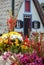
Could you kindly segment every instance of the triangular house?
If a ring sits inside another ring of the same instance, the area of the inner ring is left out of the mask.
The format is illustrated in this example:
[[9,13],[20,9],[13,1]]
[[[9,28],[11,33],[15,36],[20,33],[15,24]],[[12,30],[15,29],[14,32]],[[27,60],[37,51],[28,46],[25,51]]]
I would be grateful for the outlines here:
[[23,3],[20,9],[18,16],[18,20],[17,27],[20,25],[21,27],[20,22],[21,23],[19,20],[23,21],[23,27],[21,29],[20,27],[15,29],[15,30],[19,32],[23,32],[25,34],[23,35],[28,35],[28,33],[32,32],[36,32],[37,31],[43,33],[44,33],[44,12],[43,14],[42,9],[38,0],[23,0]]
[[19,32],[23,32],[24,35],[27,35],[31,32],[36,32],[36,31],[44,33],[44,13],[43,13],[40,5],[38,1],[39,0],[0,0],[0,32],[1,34],[6,33],[8,32],[7,25],[7,19],[10,18],[10,17],[7,11],[9,10],[10,12],[12,9],[12,13],[14,16],[18,15],[18,19],[17,22],[18,20],[17,25],[15,29],[15,30]]

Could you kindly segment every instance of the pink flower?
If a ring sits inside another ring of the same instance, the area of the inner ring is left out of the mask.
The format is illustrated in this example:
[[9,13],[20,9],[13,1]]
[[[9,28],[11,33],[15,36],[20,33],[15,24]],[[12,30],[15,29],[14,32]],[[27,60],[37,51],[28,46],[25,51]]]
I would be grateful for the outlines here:
[[6,54],[7,57],[11,56],[11,52],[8,51]]
[[11,52],[7,52],[7,53],[3,55],[3,59],[6,60],[8,59],[6,58],[8,58],[11,56]]
[[3,59],[6,60],[7,60],[7,56],[5,55],[3,55]]

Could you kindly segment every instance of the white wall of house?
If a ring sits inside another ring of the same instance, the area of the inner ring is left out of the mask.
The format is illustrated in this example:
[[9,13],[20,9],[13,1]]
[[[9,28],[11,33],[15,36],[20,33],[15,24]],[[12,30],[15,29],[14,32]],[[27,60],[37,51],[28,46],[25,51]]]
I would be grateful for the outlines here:
[[[32,17],[32,21],[36,21],[35,20],[40,22],[40,27],[41,28],[37,29],[38,32],[44,32],[44,28],[42,24],[38,13],[36,9],[32,0],[31,1],[31,9]],[[35,32],[37,31],[34,29],[32,27],[32,31]]]
[[[25,6],[24,1],[21,8],[19,12],[18,18],[19,20],[23,20],[24,22],[24,17],[23,19],[24,14],[32,15],[32,22],[35,21],[39,21],[40,23],[40,27],[41,28],[37,29],[37,32],[43,32],[44,34],[44,28],[42,24],[38,13],[36,9],[32,0],[30,0],[31,2],[31,12],[29,13],[30,12],[25,12]],[[36,29],[33,29],[32,27],[32,32],[36,32]],[[20,30],[21,30],[21,29],[20,28]],[[23,31],[23,30],[22,29],[22,31]]]
[[23,3],[18,15],[18,21],[19,19],[23,21],[23,17],[25,5],[24,7],[24,1]]
[[[21,6],[18,16],[18,18],[16,19],[24,21],[23,17],[24,11],[24,3],[23,1],[22,8]],[[15,31],[22,32],[23,32],[23,28],[19,29],[16,29],[15,27]]]

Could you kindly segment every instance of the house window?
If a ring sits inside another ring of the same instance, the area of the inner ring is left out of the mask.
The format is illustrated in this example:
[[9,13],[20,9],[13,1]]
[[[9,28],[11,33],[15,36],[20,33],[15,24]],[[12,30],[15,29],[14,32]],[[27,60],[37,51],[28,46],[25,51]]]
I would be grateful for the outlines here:
[[20,22],[17,22],[17,28],[20,28]]
[[16,28],[21,29],[19,28],[23,28],[23,21],[19,20],[17,20],[16,27]]
[[25,11],[28,12],[30,11],[30,0],[25,0]]
[[37,29],[41,28],[40,27],[40,22],[38,21],[33,21],[32,24],[32,28]]
[[42,6],[43,12],[44,10],[44,6]]

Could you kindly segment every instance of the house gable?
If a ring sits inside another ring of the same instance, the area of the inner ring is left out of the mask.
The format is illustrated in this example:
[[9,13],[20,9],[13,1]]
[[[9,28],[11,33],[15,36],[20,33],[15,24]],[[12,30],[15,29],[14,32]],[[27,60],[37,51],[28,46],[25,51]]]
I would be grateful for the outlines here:
[[[30,5],[31,11],[30,12],[27,12],[25,11],[25,0],[24,0],[19,12],[19,14],[18,14],[18,20],[22,20],[24,22],[24,16],[25,14],[28,15],[28,16],[31,15],[32,17],[31,17],[31,22],[36,21],[40,22],[40,28],[39,29],[37,29],[38,32],[44,32],[44,30],[43,31],[44,27],[43,26],[44,26],[44,19],[43,18],[44,17],[43,12],[42,12],[42,15],[40,14],[41,12],[39,12],[38,8],[37,8],[38,4],[35,3],[36,0],[34,1],[34,0],[30,0],[31,1],[30,4],[32,4]],[[36,32],[36,29],[32,28],[32,32],[34,31],[34,32]],[[24,27],[22,28],[22,30],[24,32]],[[41,8],[40,9],[42,11]],[[29,1],[27,0],[27,1]],[[24,26],[24,24],[23,25]],[[38,1],[38,0],[37,0]],[[36,5],[35,4],[36,4]],[[40,6],[40,5],[39,5]],[[21,29],[20,29],[21,30]]]
[[36,21],[40,22],[40,28],[34,29],[33,27],[32,30],[34,32],[36,32],[36,30],[39,32],[44,32],[43,28],[44,30],[44,28],[42,23],[38,12],[33,1],[31,1],[31,10],[32,18],[32,22],[38,22]]
[[44,27],[44,14],[40,5],[38,1],[39,0],[33,0],[35,6],[37,10],[40,17],[41,21]]

